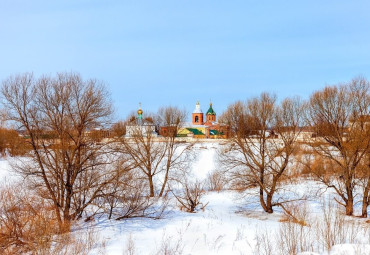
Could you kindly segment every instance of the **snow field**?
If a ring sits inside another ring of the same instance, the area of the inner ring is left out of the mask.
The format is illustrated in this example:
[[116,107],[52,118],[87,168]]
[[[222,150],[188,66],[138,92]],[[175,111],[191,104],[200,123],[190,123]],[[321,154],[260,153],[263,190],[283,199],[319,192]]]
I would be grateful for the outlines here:
[[[189,254],[193,255],[202,254],[257,254],[257,236],[267,234],[274,236],[282,225],[283,214],[281,208],[277,208],[274,214],[268,214],[262,211],[258,204],[258,199],[250,194],[241,194],[231,191],[223,191],[219,192],[208,192],[202,199],[202,203],[209,203],[204,210],[193,214],[184,212],[180,210],[174,198],[170,198],[168,212],[163,219],[134,218],[119,221],[109,220],[104,217],[95,219],[91,222],[85,223],[78,223],[84,228],[95,228],[101,240],[105,241],[106,249],[106,254],[131,254]],[[197,159],[192,163],[191,170],[193,177],[199,180],[205,180],[208,174],[217,169],[217,151],[219,144],[215,142],[204,142],[196,145],[193,149],[198,155]],[[367,232],[361,232],[357,239],[358,245],[346,243],[334,245],[329,253],[321,253],[323,255],[370,255],[370,235],[369,224],[362,220],[353,218],[349,219],[361,221]],[[289,188],[300,194],[308,193],[319,188],[319,184],[312,181],[307,181],[303,183],[291,184]],[[322,201],[318,194],[313,193],[307,203],[310,213],[315,216],[321,217],[321,209]],[[11,172],[9,162],[5,159],[0,159],[0,180],[14,180],[18,177]],[[302,252],[298,255],[316,255],[320,253],[310,252]],[[286,196],[292,196],[293,193],[286,192]],[[332,193],[327,191],[324,196],[328,196]],[[81,230],[75,228],[76,235]],[[96,249],[92,254],[99,254]],[[273,245],[275,240],[270,240]]]

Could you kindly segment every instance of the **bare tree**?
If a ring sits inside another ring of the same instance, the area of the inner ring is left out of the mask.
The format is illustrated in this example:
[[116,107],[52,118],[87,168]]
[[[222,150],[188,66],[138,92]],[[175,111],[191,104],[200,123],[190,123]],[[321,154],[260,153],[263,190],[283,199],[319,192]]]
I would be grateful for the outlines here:
[[102,126],[110,118],[112,110],[108,94],[102,83],[95,80],[89,80],[83,81],[80,75],[72,73],[60,73],[53,77],[42,77],[36,80],[32,74],[26,74],[13,76],[4,81],[1,91],[3,98],[3,103],[8,112],[9,119],[27,131],[28,142],[33,149],[28,158],[15,167],[45,199],[51,200],[59,222],[60,230],[72,220],[80,217],[86,208],[98,197],[102,195],[101,191],[115,176],[108,169],[110,159],[105,148],[106,144],[98,144],[88,135],[89,131]]
[[127,132],[131,137],[123,137],[120,141],[122,145],[122,153],[132,160],[136,168],[140,170],[143,176],[141,178],[146,180],[148,183],[150,197],[155,197],[155,188],[154,177],[162,170],[162,163],[167,151],[167,144],[160,142],[156,139],[157,135],[154,128],[155,127],[154,123],[147,121],[145,122],[141,120],[131,120],[126,128]]
[[276,104],[276,100],[275,96],[263,92],[260,97],[248,100],[246,104],[239,102],[229,106],[226,112],[223,116],[223,121],[230,125],[234,134],[229,141],[228,145],[220,154],[220,158],[223,165],[231,172],[231,179],[235,187],[242,190],[252,187],[258,187],[259,200],[262,207],[267,213],[273,213],[273,206],[280,206],[284,208],[284,203],[289,202],[285,200],[274,200],[274,195],[278,191],[280,182],[285,179],[288,171],[289,165],[297,148],[296,140],[299,133],[299,126],[302,113],[302,108],[299,99],[287,99],[282,102],[280,106]]
[[124,121],[119,121],[115,123],[114,123],[111,128],[112,134],[112,136],[117,137],[121,137],[125,135],[126,133],[126,124],[128,124]]
[[163,180],[162,187],[159,194],[160,198],[163,195],[168,181],[170,177],[170,171],[177,168],[182,168],[188,159],[185,154],[194,146],[194,143],[184,143],[176,140],[178,130],[182,127],[186,119],[187,114],[185,110],[180,110],[179,108],[171,106],[159,108],[158,114],[160,126],[167,129],[166,135],[163,135],[163,140],[167,148],[165,158],[165,164],[164,168],[165,174]]
[[235,136],[236,135],[243,136],[243,132],[247,132],[247,130],[244,126],[245,122],[246,122],[245,118],[247,117],[246,108],[245,104],[241,101],[238,101],[234,103],[230,105],[229,105],[225,112],[222,113],[219,118],[219,122],[222,123],[229,125],[231,130],[231,137]]
[[[357,78],[346,84],[335,86],[325,88],[312,94],[309,103],[307,118],[307,124],[314,130],[317,135],[317,140],[308,140],[308,143],[316,154],[323,158],[326,163],[326,170],[313,172],[319,180],[329,188],[333,188],[340,198],[337,202],[346,208],[346,215],[353,215],[354,191],[358,183],[361,174],[363,180],[368,180],[370,173],[370,168],[362,163],[366,158],[370,145],[369,111],[370,107],[369,94],[369,82],[361,78]],[[366,212],[368,204],[368,195],[369,187],[368,182],[365,182],[364,191],[363,208],[363,216],[366,217]],[[361,166],[365,166],[362,170],[360,175]]]
[[[193,145],[193,143],[183,143],[176,140],[177,132],[183,123],[186,115],[185,111],[169,106],[160,109],[157,115],[149,116],[142,120],[133,119],[128,122],[129,127],[125,128],[130,132],[130,137],[126,137],[121,140],[123,147],[123,153],[129,155],[131,159],[135,163],[137,168],[141,171],[148,183],[150,197],[155,197],[156,182],[154,177],[156,177],[161,186],[158,196],[163,196],[168,182],[171,177],[171,171],[176,168],[182,168],[184,164],[188,163],[186,154]],[[158,137],[154,130],[159,125],[167,131],[164,135]]]

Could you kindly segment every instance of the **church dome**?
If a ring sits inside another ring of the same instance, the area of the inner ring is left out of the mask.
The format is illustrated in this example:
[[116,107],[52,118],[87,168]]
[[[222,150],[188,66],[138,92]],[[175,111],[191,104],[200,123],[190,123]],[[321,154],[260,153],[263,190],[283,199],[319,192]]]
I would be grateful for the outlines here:
[[143,113],[143,110],[141,108],[141,103],[139,103],[139,108],[137,112],[137,113],[140,118]]
[[207,115],[216,115],[216,114],[212,107],[212,103],[210,103],[210,106],[206,114]]

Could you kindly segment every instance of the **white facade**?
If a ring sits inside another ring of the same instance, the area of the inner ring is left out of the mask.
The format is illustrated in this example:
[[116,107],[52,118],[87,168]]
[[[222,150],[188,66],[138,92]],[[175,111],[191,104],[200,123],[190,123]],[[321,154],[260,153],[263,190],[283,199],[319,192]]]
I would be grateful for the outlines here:
[[149,136],[156,137],[157,135],[155,125],[147,124],[149,125],[143,124],[145,125],[127,125],[126,128],[126,137],[142,136],[146,137]]

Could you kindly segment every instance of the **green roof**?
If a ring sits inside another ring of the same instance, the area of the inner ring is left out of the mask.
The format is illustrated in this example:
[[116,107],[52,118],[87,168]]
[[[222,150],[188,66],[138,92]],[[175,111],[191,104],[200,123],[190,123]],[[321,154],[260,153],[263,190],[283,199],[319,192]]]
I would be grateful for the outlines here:
[[194,134],[195,135],[204,135],[201,131],[195,128],[187,128],[187,130],[188,130]]
[[210,135],[224,135],[224,133],[222,132],[220,132],[216,130],[210,130]]
[[207,115],[216,115],[216,114],[212,107],[212,103],[211,103],[209,108],[206,114]]

